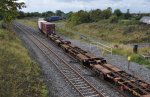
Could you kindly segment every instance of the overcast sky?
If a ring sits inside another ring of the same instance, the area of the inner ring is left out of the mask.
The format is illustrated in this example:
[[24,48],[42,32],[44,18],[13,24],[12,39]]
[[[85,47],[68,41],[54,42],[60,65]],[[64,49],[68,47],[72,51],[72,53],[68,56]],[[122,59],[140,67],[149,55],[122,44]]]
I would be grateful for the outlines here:
[[140,13],[145,12],[143,13],[148,12],[150,12],[150,0],[20,0],[18,1],[22,1],[26,3],[27,8],[24,8],[23,11],[28,12],[39,12],[52,11],[61,10],[65,12],[82,10],[101,9],[107,9],[105,8],[110,7],[114,10],[115,9],[121,9],[121,11],[126,12],[127,9],[130,9],[130,12],[137,12],[135,13],[142,12]]

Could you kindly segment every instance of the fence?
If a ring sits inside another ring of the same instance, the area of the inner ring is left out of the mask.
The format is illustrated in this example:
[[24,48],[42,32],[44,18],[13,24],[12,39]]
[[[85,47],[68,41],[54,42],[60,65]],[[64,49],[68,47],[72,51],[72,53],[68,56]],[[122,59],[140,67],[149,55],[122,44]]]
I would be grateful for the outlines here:
[[96,40],[91,38],[91,37],[86,36],[79,33],[75,33],[81,36],[79,37],[82,39],[83,39],[87,40],[91,43],[90,46],[91,48],[91,44],[95,45],[97,46],[95,47],[97,47],[103,50],[103,51],[107,51],[108,52],[112,55],[112,47],[109,46],[97,41]]

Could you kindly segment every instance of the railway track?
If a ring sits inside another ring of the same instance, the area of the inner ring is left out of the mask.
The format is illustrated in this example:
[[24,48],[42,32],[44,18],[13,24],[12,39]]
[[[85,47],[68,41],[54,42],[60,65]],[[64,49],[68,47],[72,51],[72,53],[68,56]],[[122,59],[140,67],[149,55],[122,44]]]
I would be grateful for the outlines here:
[[[109,73],[105,76],[105,77],[109,78],[107,80],[115,81],[114,82],[115,84],[117,81],[118,87],[119,85],[121,89],[127,90],[131,92],[133,92],[131,93],[140,97],[149,97],[149,92],[150,92],[149,88],[149,84],[138,78],[123,71],[119,69],[113,69],[113,67],[115,67],[110,64],[103,64],[99,65],[95,65],[94,64],[93,68],[97,68],[97,70],[98,70],[101,71],[100,68],[100,66],[102,67],[102,66],[109,71],[111,72]],[[74,72],[67,72],[70,71],[70,67],[69,69],[66,69],[66,67],[63,67],[64,68],[61,68],[67,76],[67,74],[71,74],[70,75],[70,76],[68,75],[68,80],[71,76],[71,79],[73,79],[77,77],[77,81],[79,77],[78,78],[75,74],[74,76]],[[74,47],[72,47],[71,48],[69,52],[67,47],[67,51],[72,54],[72,56],[73,56],[77,57],[76,56],[78,53],[75,54],[74,52],[78,52],[81,51],[81,52],[80,52],[83,56],[85,52],[82,53],[82,52],[82,48],[81,50],[79,49],[78,51],[77,47],[74,51]],[[51,40],[57,44],[58,45],[59,45],[58,43],[60,42],[56,41],[58,39],[59,41],[59,37],[51,35],[52,36],[49,36]],[[29,37],[33,36],[35,40],[36,38],[37,40],[43,42],[37,38],[38,35],[34,33],[35,34],[31,33]],[[59,53],[55,54],[55,57],[59,57],[60,58],[58,54]],[[62,60],[65,62],[64,60],[67,60],[63,58]],[[26,30],[27,29],[23,29],[25,30],[28,32],[30,32]],[[49,59],[56,60],[52,58],[51,58]],[[81,59],[85,59],[80,57],[79,57]],[[59,66],[60,67],[62,67],[62,66],[63,65]],[[75,87],[78,87],[78,83],[77,86]],[[84,83],[83,86],[81,87],[84,87]],[[59,64],[59,63],[55,62],[58,64]],[[31,31],[32,33],[32,30],[30,30]],[[61,61],[59,61],[60,62],[61,64]],[[98,66],[99,66],[99,68],[97,67]],[[120,71],[115,71],[118,70]],[[39,47],[41,47],[40,45]],[[73,50],[71,49],[73,48]],[[48,52],[47,50],[46,52]],[[69,64],[68,66],[70,66]],[[46,47],[46,44],[45,45]],[[92,59],[92,56],[91,57]],[[78,60],[78,57],[77,58]],[[79,85],[80,87],[80,84]]]
[[20,26],[16,24],[15,23],[16,28],[17,28],[21,31],[26,34],[29,39],[40,49],[43,53],[53,64],[62,74],[63,76],[64,74],[65,79],[69,82],[80,95],[80,96],[85,97],[107,97],[105,96],[109,97],[104,93],[101,93],[96,90],[97,89],[93,87],[95,86],[93,86],[84,78],[74,69],[61,58],[59,56],[57,53],[52,51],[51,48],[50,48],[41,40],[34,34],[31,31],[30,33]]
[[[78,60],[77,60],[69,54],[66,53],[59,48],[58,47],[54,42],[50,41],[49,40],[50,39],[46,38],[47,40],[45,40],[45,36],[41,34],[42,33],[32,28],[25,25],[23,25],[19,23],[16,23],[23,28],[24,28],[25,31],[29,32],[33,32],[35,33],[32,33],[36,35],[44,41],[48,41],[49,42],[45,44],[48,45],[49,45],[49,43],[53,46],[50,46],[54,48],[52,49],[60,55],[58,56],[60,56],[65,60],[67,60],[65,61],[71,63],[71,67],[72,65],[74,69],[74,65],[78,65],[79,64]],[[111,90],[115,90],[114,93],[115,91],[117,96],[114,97],[129,97],[127,96],[131,97],[128,95],[128,96],[124,93],[122,92],[124,91],[119,90],[118,87],[117,87],[113,85],[108,82],[101,80],[103,85],[104,83],[108,85],[106,86],[109,86],[110,90],[113,89]],[[104,88],[100,89],[100,92],[105,92],[107,91],[102,89]],[[88,71],[92,72],[89,68],[85,68],[89,70]],[[98,82],[100,80],[96,77],[95,77]],[[62,54],[66,55],[68,56],[62,56]],[[68,57],[72,58],[68,60]],[[80,69],[78,66],[76,69]],[[109,91],[108,94],[109,95],[111,95]],[[79,71],[77,71],[81,73],[79,74],[83,74]],[[92,76],[94,76],[93,73]],[[56,49],[57,47],[57,51]],[[107,94],[106,92],[105,94]],[[74,60],[71,60],[72,59]],[[95,82],[94,83],[95,85]]]

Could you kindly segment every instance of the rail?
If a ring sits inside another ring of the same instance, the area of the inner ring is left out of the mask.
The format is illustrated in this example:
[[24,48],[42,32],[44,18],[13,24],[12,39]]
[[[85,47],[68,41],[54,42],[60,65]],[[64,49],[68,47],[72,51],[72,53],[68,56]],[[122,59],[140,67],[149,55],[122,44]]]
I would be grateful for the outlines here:
[[[43,41],[42,41],[33,34],[32,33],[28,34],[30,33],[27,34],[27,30],[26,32],[25,29],[18,26],[20,25],[15,25],[16,27],[26,34],[29,38],[48,58],[55,66],[64,76],[72,85],[79,93],[82,97],[105,97],[102,93],[98,92],[94,87],[95,86],[93,86],[84,78],[76,71],[68,64],[62,59],[54,52],[46,45],[45,45]],[[53,59],[57,58],[60,62],[59,63],[61,63],[61,65],[57,64],[57,62],[54,62],[54,60],[52,60],[48,54],[48,52],[52,52],[50,53],[52,54],[56,57]],[[63,63],[63,66],[62,64]],[[60,67],[61,66],[63,67]]]
[[[143,81],[138,78],[135,77],[123,71],[117,72],[109,66],[105,64],[105,65],[103,64],[105,68],[106,68],[111,71],[112,71],[112,73],[109,77],[113,78],[111,79],[117,81],[117,83],[123,86],[126,86],[126,90],[128,87],[128,90],[132,92],[132,94],[136,95],[140,97],[144,94],[148,94],[150,90],[148,89],[150,89],[150,85]],[[61,73],[62,71],[62,73],[75,88],[80,94],[84,97],[85,92],[81,91],[82,90],[78,89],[83,87],[82,84],[78,84],[81,83],[86,83],[80,80],[77,79],[81,79],[78,77],[77,77],[75,73],[73,72],[75,71],[72,71],[69,69],[73,67],[69,67],[70,65],[71,64],[63,63],[66,64],[66,66],[68,65],[68,67],[64,67],[61,68],[60,71]],[[111,49],[111,47],[103,45],[104,44],[98,44],[101,45],[107,48],[107,49]],[[55,56],[60,60],[59,58],[61,58],[54,52],[52,53],[56,54]],[[118,82],[115,78],[118,78],[122,79],[119,82],[119,79],[118,80]],[[40,40],[37,38],[36,40],[39,40],[37,43],[34,44],[36,44],[40,43]],[[78,80],[77,82],[71,82],[74,80]],[[39,48],[43,47],[41,46],[43,45],[39,46]],[[45,53],[48,52],[47,50]],[[62,67],[63,65],[61,64],[61,65]],[[62,63],[62,61],[60,62],[61,63]],[[48,49],[50,49],[49,47]],[[57,63],[56,65],[58,65]],[[112,75],[113,73],[113,77]],[[73,75],[73,79],[72,77]],[[148,95],[147,97],[149,97]],[[44,43],[43,44],[44,46]],[[59,70],[59,67],[58,68]],[[149,86],[146,86],[147,85]],[[93,94],[93,91],[92,92]]]

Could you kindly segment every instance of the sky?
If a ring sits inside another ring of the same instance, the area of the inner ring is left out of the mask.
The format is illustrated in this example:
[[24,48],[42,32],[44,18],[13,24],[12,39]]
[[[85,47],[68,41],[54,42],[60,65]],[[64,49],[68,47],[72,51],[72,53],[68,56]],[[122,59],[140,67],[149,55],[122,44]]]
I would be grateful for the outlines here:
[[27,12],[41,12],[52,11],[61,10],[67,13],[68,12],[73,11],[75,12],[81,10],[86,10],[88,11],[94,9],[102,9],[102,10],[107,8],[110,7],[114,10],[115,9],[119,9],[123,12],[126,12],[128,8],[129,10],[130,8],[130,12],[133,13],[150,13],[150,0],[19,0],[19,2],[25,2],[27,8],[22,9],[22,11]]

